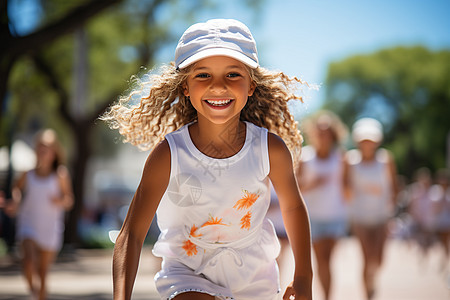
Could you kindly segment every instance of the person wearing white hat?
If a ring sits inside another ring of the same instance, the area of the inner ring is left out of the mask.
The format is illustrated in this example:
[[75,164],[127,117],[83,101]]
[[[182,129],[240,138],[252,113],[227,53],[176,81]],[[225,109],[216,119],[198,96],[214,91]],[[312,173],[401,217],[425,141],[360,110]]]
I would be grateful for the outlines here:
[[380,148],[383,137],[383,129],[380,122],[372,118],[362,118],[355,122],[352,129],[352,136],[357,148],[346,152],[346,164],[344,170],[344,184],[350,204],[350,215],[353,234],[359,239],[364,259],[363,278],[367,299],[374,297],[376,275],[382,263],[384,246],[387,236],[387,223],[392,216],[395,203],[397,186],[396,181],[397,176],[395,163],[391,153],[386,149]]
[[[130,299],[142,245],[152,219],[156,214],[161,234],[153,249],[155,255],[163,258],[162,268],[155,276],[156,287],[162,299],[237,299],[241,300],[262,299],[277,299],[280,290],[278,269],[276,261],[280,246],[272,224],[266,217],[270,201],[270,181],[277,192],[287,233],[295,259],[294,281],[285,289],[283,299],[312,299],[311,245],[308,214],[295,180],[291,155],[300,149],[302,138],[287,105],[288,100],[302,100],[294,92],[301,81],[279,72],[267,70],[259,66],[255,41],[246,25],[234,19],[214,19],[203,23],[194,24],[186,30],[180,39],[175,52],[175,61],[162,69],[162,74],[150,75],[150,80],[119,101],[103,117],[131,143],[142,148],[153,148],[145,165],[141,181],[115,244],[113,263],[114,299]],[[142,96],[138,105],[130,106],[130,102],[149,86],[150,90]]]

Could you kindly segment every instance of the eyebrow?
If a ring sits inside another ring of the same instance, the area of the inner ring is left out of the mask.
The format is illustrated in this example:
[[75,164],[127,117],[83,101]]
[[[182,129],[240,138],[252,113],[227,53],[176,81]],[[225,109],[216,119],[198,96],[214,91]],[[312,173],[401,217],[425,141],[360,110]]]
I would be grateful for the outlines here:
[[[228,65],[230,66],[226,66],[225,69],[242,69],[242,66],[238,65]],[[211,68],[206,66],[203,66],[199,67],[195,67],[194,66],[193,71],[204,70],[210,69]]]

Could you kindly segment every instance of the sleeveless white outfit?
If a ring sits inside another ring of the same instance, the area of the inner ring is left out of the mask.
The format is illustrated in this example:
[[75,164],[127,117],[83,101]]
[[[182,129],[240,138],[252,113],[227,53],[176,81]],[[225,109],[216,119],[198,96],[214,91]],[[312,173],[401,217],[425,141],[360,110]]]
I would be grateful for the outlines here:
[[388,152],[384,149],[377,150],[374,161],[370,162],[366,162],[362,161],[360,150],[354,149],[347,152],[347,157],[350,167],[350,180],[353,191],[353,198],[351,201],[351,218],[353,223],[369,226],[383,225],[392,215],[393,211],[391,180],[388,165]]
[[23,198],[21,204],[17,220],[17,237],[19,241],[26,239],[30,239],[37,243],[40,248],[50,251],[58,251],[62,246],[64,226],[64,209],[56,205],[52,201],[53,197],[59,197],[61,192],[56,172],[46,177],[38,177],[33,169],[26,174],[26,181]]
[[322,159],[318,157],[314,148],[310,146],[305,146],[302,151],[302,180],[306,185],[320,177],[325,178],[325,182],[316,188],[302,192],[307,206],[311,222],[311,229],[312,239],[315,240],[322,238],[337,238],[345,235],[347,231],[347,224],[348,212],[347,206],[343,198],[343,193],[342,188],[343,184],[342,171],[343,173],[342,152],[338,149],[333,149],[328,158]]
[[269,174],[269,161],[267,141],[267,130],[246,122],[246,136],[244,145],[240,151],[230,158],[216,159],[206,156],[197,149],[191,140],[188,129],[190,124],[166,136],[171,151],[171,169],[168,187],[157,210],[157,219],[161,234],[153,249],[154,254],[163,258],[162,270],[155,276],[156,286],[163,299],[171,299],[181,293],[189,291],[199,291],[215,296],[220,299],[275,299],[279,289],[278,267],[275,260],[279,253],[280,247],[272,224],[265,217],[270,203]]

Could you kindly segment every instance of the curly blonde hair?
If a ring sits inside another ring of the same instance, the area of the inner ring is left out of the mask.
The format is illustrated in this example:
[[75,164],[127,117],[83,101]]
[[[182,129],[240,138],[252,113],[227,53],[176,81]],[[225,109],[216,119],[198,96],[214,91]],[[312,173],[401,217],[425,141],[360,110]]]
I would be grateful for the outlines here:
[[[178,70],[177,71],[173,63],[169,65],[163,65],[157,74],[151,72],[145,75],[145,80],[134,78],[137,85],[128,95],[120,97],[118,103],[112,106],[101,118],[109,123],[111,128],[118,129],[120,134],[124,136],[124,141],[133,144],[143,150],[151,149],[164,138],[167,133],[174,131],[197,119],[197,112],[183,92],[183,84],[187,79],[193,66]],[[303,140],[295,120],[288,107],[288,100],[298,100],[303,102],[302,97],[296,94],[297,86],[305,83],[296,77],[290,77],[281,72],[270,71],[261,67],[254,69],[248,68],[251,79],[255,82],[256,88],[253,95],[249,97],[247,103],[241,112],[240,119],[265,128],[281,137],[290,149],[295,158],[299,152]],[[135,104],[136,100],[140,102]]]

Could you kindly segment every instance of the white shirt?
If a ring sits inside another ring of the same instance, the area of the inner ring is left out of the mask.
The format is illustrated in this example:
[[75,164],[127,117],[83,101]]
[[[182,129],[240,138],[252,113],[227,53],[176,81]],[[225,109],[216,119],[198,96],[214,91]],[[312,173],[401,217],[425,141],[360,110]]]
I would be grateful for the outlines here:
[[343,198],[343,180],[342,176],[343,168],[342,155],[339,149],[333,149],[328,158],[323,159],[318,157],[314,148],[310,146],[305,146],[302,151],[302,178],[299,179],[307,185],[320,177],[325,178],[325,182],[319,186],[306,191],[302,191],[308,210],[311,220],[326,222],[330,221],[345,220],[347,213],[345,202]]

